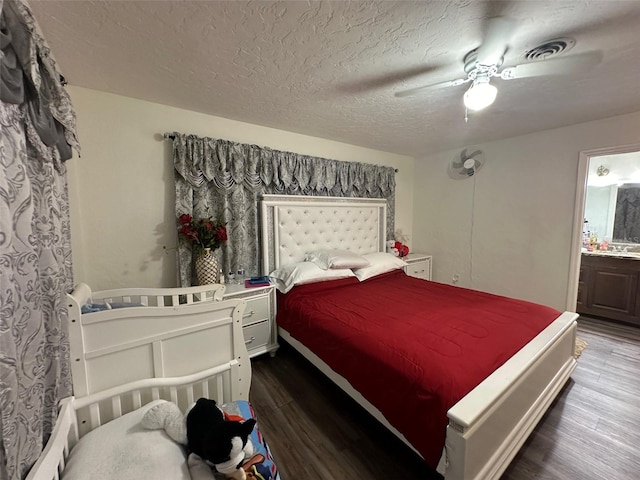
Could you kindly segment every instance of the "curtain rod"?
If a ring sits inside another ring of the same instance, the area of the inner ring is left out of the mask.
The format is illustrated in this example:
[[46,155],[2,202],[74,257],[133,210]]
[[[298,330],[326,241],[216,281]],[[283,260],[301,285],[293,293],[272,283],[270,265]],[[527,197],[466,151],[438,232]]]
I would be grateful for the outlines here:
[[[175,135],[170,133],[164,133],[163,137],[165,138],[163,139],[168,139],[173,140],[175,139]],[[396,173],[400,172],[399,171],[399,169],[395,168],[394,171]]]

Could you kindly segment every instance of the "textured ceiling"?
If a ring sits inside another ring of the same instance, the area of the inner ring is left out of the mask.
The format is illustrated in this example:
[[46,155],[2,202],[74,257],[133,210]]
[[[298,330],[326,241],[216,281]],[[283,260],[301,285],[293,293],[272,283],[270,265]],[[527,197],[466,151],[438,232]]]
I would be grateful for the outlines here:
[[[266,126],[412,156],[631,112],[640,111],[640,1],[599,0],[482,2],[473,0],[400,2],[386,1],[78,1],[28,1],[60,67],[70,84]],[[394,93],[408,88],[463,77],[463,55],[481,45],[488,18],[498,15],[508,16],[519,25],[510,40],[504,66],[521,63],[524,52],[546,40],[568,36],[577,42],[564,56],[593,51],[601,51],[604,59],[596,66],[583,74],[493,81],[499,90],[497,101],[486,110],[470,115],[466,124],[462,98],[466,85],[423,92],[407,98],[395,98]]]

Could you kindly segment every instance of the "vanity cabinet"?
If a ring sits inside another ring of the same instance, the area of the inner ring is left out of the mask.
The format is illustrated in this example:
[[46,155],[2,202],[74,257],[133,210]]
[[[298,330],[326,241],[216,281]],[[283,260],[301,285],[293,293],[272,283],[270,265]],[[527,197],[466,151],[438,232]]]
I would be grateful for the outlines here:
[[576,311],[581,314],[597,316],[625,322],[640,325],[640,258],[627,258],[600,254],[596,255],[583,254],[582,257]]

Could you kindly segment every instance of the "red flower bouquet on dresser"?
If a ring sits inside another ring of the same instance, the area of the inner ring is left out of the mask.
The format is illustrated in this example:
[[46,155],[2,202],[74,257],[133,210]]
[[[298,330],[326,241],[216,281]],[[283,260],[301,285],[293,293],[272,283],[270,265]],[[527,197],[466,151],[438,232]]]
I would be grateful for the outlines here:
[[196,273],[198,278],[198,284],[203,285],[217,282],[218,276],[218,262],[217,258],[213,252],[220,247],[223,243],[227,241],[227,232],[224,223],[213,221],[210,217],[196,220],[189,214],[181,214],[178,219],[178,233],[179,237],[190,243],[194,247]]
[[225,225],[221,223],[213,221],[210,217],[198,220],[195,220],[190,214],[181,214],[178,220],[179,224],[178,229],[179,236],[186,240],[197,248],[202,249],[208,248],[215,251],[221,244],[227,241],[227,234]]

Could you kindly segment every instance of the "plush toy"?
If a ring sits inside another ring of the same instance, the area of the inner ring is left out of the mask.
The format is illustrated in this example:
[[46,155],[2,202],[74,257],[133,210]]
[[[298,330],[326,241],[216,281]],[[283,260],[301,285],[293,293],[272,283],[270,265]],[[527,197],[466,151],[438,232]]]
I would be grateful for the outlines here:
[[186,446],[190,452],[188,463],[191,475],[202,479],[211,478],[211,471],[205,462],[212,464],[218,472],[236,480],[243,480],[247,478],[243,464],[254,456],[254,447],[249,437],[256,423],[254,419],[245,420],[241,417],[227,414],[220,409],[214,400],[200,398],[185,416],[173,402],[163,402],[151,408],[142,419],[142,426],[151,429],[163,429],[175,441]]
[[246,474],[242,466],[245,460],[251,457],[255,453],[249,437],[256,423],[255,419],[239,421],[237,417],[231,417],[225,414],[216,404],[214,400],[200,398],[187,415],[187,443],[189,450],[214,465],[217,471],[237,480],[246,480]]
[[404,257],[408,255],[409,253],[409,246],[405,245],[398,241],[396,241],[393,248],[395,248],[398,252],[398,256],[400,257]]
[[185,445],[187,444],[186,424],[186,420],[184,416],[177,405],[171,402],[166,401],[162,401],[146,412],[141,422],[143,426],[148,429],[164,429],[168,436],[178,443]]

